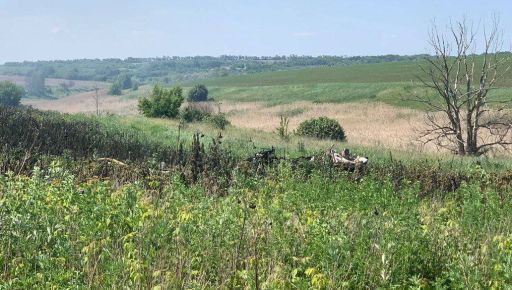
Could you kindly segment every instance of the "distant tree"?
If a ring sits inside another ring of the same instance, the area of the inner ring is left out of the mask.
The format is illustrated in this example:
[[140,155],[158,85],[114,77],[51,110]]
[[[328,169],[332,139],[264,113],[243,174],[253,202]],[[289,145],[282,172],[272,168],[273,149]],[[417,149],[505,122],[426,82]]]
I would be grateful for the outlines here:
[[0,82],[0,106],[13,107],[18,106],[22,97],[24,94],[24,90],[20,87],[13,83],[8,81],[2,81],[4,82]]
[[114,96],[122,95],[122,90],[120,84],[118,82],[114,82],[110,87],[108,93],[110,95],[116,95]]
[[126,74],[121,74],[123,75],[118,76],[117,81],[118,82],[121,89],[123,90],[132,88],[132,78],[131,76]]
[[196,84],[188,93],[188,101],[192,102],[196,102],[207,101],[208,99],[208,90],[205,85],[200,84]]
[[139,89],[139,85],[140,85],[138,81],[133,81],[132,83],[132,87],[130,88],[134,91],[137,91]]
[[69,95],[70,90],[69,86],[67,82],[62,82],[60,83],[59,84],[59,85],[62,91],[67,95]]
[[138,107],[139,111],[146,117],[156,117],[175,118],[179,115],[179,110],[184,100],[182,87],[176,87],[168,90],[155,85],[152,92],[151,96],[147,98],[143,98],[139,100]]
[[26,76],[25,81],[26,83],[26,87],[28,94],[34,96],[39,97],[43,97],[47,96],[47,93],[45,85],[45,77],[43,73],[38,71],[34,71]]

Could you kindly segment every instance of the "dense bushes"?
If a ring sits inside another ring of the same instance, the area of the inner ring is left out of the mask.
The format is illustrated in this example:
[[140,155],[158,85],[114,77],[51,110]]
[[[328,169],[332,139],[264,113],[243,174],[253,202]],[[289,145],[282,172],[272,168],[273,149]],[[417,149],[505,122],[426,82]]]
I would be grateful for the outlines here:
[[178,87],[170,89],[166,89],[159,87],[157,84],[153,89],[151,96],[148,98],[143,98],[139,100],[138,106],[139,110],[144,116],[149,117],[156,117],[175,118],[179,115],[179,110],[184,100],[182,88]]
[[215,127],[219,129],[224,130],[230,123],[229,121],[223,113],[219,113],[209,116],[207,119],[207,121]]
[[110,95],[117,96],[122,95],[122,89],[119,83],[118,82],[114,82],[109,88],[108,93]]
[[301,123],[296,131],[297,135],[317,138],[322,139],[329,139],[341,141],[345,141],[345,133],[343,129],[340,125],[336,120],[325,117],[320,117],[315,119],[307,120]]
[[180,119],[185,122],[190,122],[203,121],[207,120],[210,116],[214,114],[214,110],[213,105],[209,102],[192,102],[187,105],[180,113]]
[[117,78],[112,84],[109,89],[108,94],[111,95],[120,95],[122,94],[122,90],[129,89],[137,90],[139,85],[132,82],[132,78],[131,76],[126,74],[122,74],[117,77]]
[[61,155],[66,152],[70,152],[75,157],[90,157],[94,155],[101,157],[109,157],[124,160],[144,160],[155,157],[165,161],[175,155],[174,148],[170,148],[138,131],[124,127],[120,128],[113,124],[102,123],[96,118],[63,114],[50,112],[43,112],[27,108],[16,109],[0,107],[0,138],[1,150],[20,150],[29,157],[35,158],[39,155]]
[[208,100],[208,90],[205,86],[201,84],[196,84],[188,93],[188,101],[191,102],[203,102]]
[[10,107],[14,107],[19,105],[21,99],[24,93],[24,89],[11,82],[7,81],[2,81],[4,82],[0,82],[0,106]]

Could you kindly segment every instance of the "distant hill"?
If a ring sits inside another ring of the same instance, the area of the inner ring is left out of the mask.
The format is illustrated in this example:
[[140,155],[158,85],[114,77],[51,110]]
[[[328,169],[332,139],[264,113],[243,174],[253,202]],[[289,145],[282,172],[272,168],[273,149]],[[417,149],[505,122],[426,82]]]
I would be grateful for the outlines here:
[[[295,85],[306,85],[330,83],[377,83],[418,82],[418,77],[423,76],[420,67],[426,65],[426,61],[422,59],[414,59],[406,61],[389,62],[369,64],[356,64],[348,66],[320,67],[306,68],[294,70],[259,73],[236,76],[209,79],[201,82],[208,86],[227,87],[245,87],[268,86]],[[500,87],[512,87],[512,72],[510,69],[497,84]],[[481,63],[482,57],[477,57],[477,68]]]
[[263,72],[268,72],[299,69],[310,67],[322,67],[347,66],[358,64],[385,63],[403,61],[416,61],[422,59],[425,55],[402,56],[396,55],[347,57],[339,56],[292,56],[255,57],[251,56],[226,56],[214,57],[206,56],[184,57],[138,58],[116,59],[97,59],[63,60],[28,62],[10,62],[0,65],[0,75],[26,75],[35,71],[41,72],[48,78],[54,78],[76,80],[112,81],[122,74],[128,74],[142,82],[161,82],[171,84],[217,77],[235,76]]

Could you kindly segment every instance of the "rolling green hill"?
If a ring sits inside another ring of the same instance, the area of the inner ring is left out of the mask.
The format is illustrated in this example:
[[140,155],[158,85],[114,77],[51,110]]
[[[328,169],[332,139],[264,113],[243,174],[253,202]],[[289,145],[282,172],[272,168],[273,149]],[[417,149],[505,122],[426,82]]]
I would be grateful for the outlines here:
[[[362,64],[347,66],[319,67],[285,71],[259,73],[228,77],[214,78],[203,81],[204,84],[210,86],[235,87],[266,86],[329,83],[377,83],[400,82],[417,82],[419,76],[422,76],[420,66],[426,65],[426,61],[403,61],[399,62],[395,62],[372,64]],[[510,70],[497,85],[501,87],[512,87],[512,72]],[[481,57],[476,62],[477,68],[481,63]]]
[[234,86],[238,87],[257,86],[268,86],[283,85],[306,84],[331,83],[360,83],[409,82],[417,79],[419,61],[412,62],[404,62],[373,64],[368,64],[348,66],[324,67],[311,68],[296,70],[274,72],[250,74],[238,76],[219,78],[215,78],[204,81],[205,84],[211,86]]
[[[395,105],[416,108],[421,108],[418,103],[410,101],[414,96],[428,96],[434,93],[426,89],[419,83],[418,78],[421,74],[420,65],[425,65],[425,61],[400,62],[330,67],[321,67],[296,70],[251,74],[239,76],[210,79],[202,82],[210,88],[211,96],[217,100],[266,102],[271,105],[298,101],[331,102],[339,103],[365,101],[363,102],[377,101]],[[512,97],[512,72],[509,71],[498,83],[498,89],[491,92],[491,96],[501,100]]]

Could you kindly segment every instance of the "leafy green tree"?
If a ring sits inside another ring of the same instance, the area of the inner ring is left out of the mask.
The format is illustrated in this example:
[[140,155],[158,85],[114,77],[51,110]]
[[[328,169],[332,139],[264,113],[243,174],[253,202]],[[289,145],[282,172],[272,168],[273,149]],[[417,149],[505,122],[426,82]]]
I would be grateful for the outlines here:
[[28,94],[33,96],[40,97],[46,97],[47,93],[45,85],[45,76],[42,72],[36,71],[34,71],[26,76],[25,80],[26,84],[26,87]]
[[114,82],[109,89],[108,94],[111,95],[115,95],[117,96],[122,94],[122,90],[120,84],[118,82]]
[[24,92],[23,88],[22,88],[11,82],[7,81],[2,81],[4,82],[0,82],[0,106],[10,107],[14,107],[19,105]]
[[123,75],[118,76],[117,81],[116,81],[119,85],[122,90],[132,88],[132,80],[131,76],[126,74],[121,74]]
[[134,81],[133,80],[132,85],[131,89],[134,91],[136,91],[139,89],[140,83],[138,81]]
[[171,89],[165,89],[155,85],[152,92],[151,96],[147,98],[143,98],[139,100],[138,107],[139,111],[146,117],[155,117],[176,118],[179,114],[179,110],[184,100],[182,87],[175,87]]
[[207,101],[208,99],[208,90],[205,85],[200,84],[196,84],[188,93],[188,101],[192,102],[196,102]]

